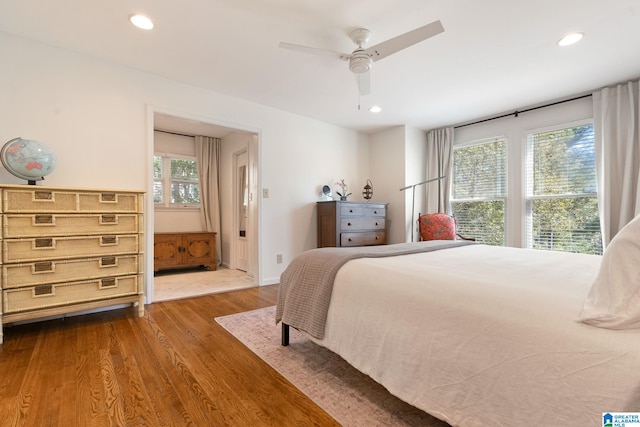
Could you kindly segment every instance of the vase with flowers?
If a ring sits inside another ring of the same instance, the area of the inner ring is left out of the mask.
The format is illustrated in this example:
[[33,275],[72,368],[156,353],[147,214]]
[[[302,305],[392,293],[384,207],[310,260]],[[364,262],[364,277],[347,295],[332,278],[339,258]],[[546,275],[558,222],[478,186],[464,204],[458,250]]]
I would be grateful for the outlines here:
[[341,179],[341,180],[335,183],[335,185],[337,185],[341,188],[342,192],[338,191],[335,192],[340,196],[340,201],[346,201],[348,196],[352,194],[353,193],[348,192],[348,187],[344,181],[344,179]]

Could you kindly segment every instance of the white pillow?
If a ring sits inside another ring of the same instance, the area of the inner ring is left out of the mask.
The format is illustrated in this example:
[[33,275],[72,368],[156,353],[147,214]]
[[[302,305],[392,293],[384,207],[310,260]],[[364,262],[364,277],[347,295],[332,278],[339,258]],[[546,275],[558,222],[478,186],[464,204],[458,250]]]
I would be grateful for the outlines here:
[[586,298],[580,318],[582,322],[603,328],[618,329],[627,329],[640,328],[640,215],[638,215],[615,235],[604,252],[599,272]]

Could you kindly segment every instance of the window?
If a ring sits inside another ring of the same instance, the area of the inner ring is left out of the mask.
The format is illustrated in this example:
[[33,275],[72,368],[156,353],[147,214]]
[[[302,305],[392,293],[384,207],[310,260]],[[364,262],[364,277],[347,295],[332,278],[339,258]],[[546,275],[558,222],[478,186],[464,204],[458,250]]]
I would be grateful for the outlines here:
[[526,194],[526,239],[527,247],[538,249],[595,254],[602,254],[602,249],[596,183],[594,135],[592,123],[577,126],[534,133],[527,135]]
[[154,203],[156,207],[160,206],[167,207],[200,207],[200,192],[199,188],[197,162],[194,158],[183,157],[164,155],[154,155]]
[[506,172],[506,142],[503,138],[489,141],[479,141],[459,147],[454,147],[453,156],[453,176],[452,193],[450,203],[452,212],[456,220],[458,232],[464,236],[474,237],[478,242],[493,245],[504,245],[505,239]]

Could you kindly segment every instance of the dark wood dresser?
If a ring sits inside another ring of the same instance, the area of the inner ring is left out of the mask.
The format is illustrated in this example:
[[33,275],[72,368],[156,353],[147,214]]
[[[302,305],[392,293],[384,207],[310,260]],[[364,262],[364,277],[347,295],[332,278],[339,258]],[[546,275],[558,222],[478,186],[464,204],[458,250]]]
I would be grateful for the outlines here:
[[322,201],[317,203],[317,235],[318,247],[360,246],[379,245],[386,244],[386,221],[387,203],[336,201]]

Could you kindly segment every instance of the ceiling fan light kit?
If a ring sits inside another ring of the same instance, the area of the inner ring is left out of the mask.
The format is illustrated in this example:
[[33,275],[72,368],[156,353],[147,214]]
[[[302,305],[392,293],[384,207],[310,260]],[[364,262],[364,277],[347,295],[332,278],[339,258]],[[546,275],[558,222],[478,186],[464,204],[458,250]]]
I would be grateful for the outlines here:
[[352,40],[358,47],[350,54],[341,53],[328,50],[280,42],[279,47],[302,52],[334,57],[348,62],[350,71],[356,75],[360,96],[369,94],[370,71],[373,63],[390,55],[443,32],[444,28],[439,20],[438,20],[368,48],[364,48],[371,36],[371,31],[364,28],[357,28],[351,31],[349,35]]

